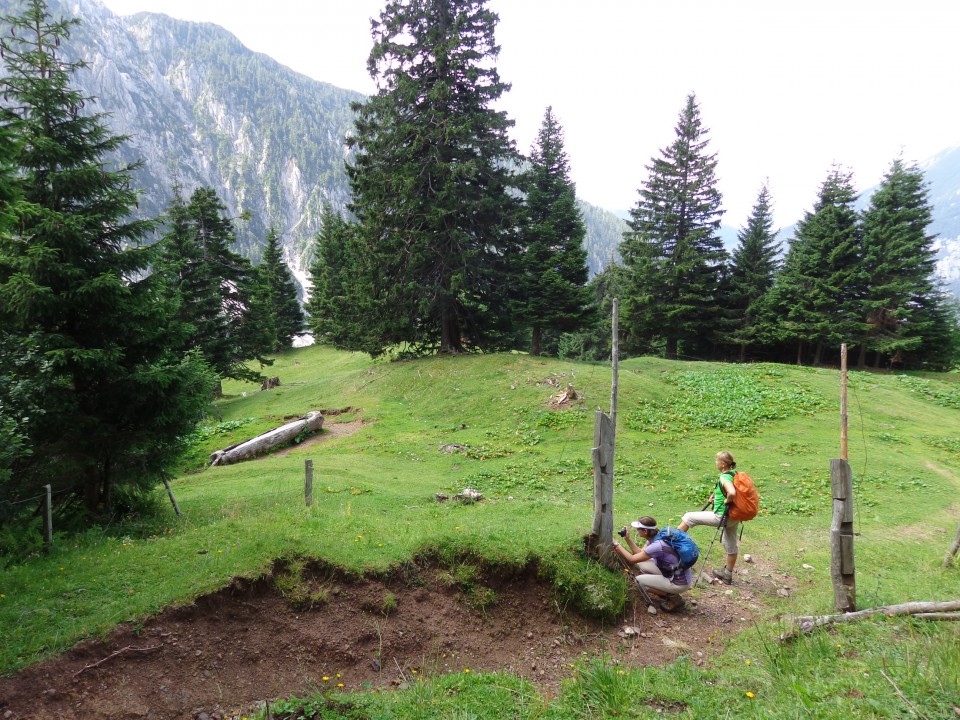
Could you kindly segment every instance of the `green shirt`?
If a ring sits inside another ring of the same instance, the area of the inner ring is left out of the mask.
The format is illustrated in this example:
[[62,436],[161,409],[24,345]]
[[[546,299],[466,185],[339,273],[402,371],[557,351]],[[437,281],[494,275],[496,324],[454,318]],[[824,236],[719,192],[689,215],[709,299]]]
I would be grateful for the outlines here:
[[721,516],[726,510],[725,496],[722,485],[725,480],[732,484],[734,477],[734,471],[728,471],[721,474],[715,489],[714,498],[714,513]]

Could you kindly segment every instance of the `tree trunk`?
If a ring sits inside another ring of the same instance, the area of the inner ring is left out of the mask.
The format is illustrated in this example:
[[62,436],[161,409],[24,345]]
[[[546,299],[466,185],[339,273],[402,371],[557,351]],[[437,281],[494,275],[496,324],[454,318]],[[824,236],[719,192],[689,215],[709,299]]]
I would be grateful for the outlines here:
[[277,446],[293,441],[297,436],[317,431],[322,428],[324,418],[320,412],[312,411],[299,420],[289,423],[262,434],[250,440],[213,453],[210,457],[211,466],[231,464],[255,457]]
[[746,343],[741,343],[740,346],[739,362],[744,364],[746,353]]
[[798,346],[797,350],[796,363],[798,366],[802,366],[803,340],[798,341]]
[[866,369],[866,360],[867,350],[866,343],[861,343],[859,350],[858,364],[857,365],[858,369]]
[[677,359],[677,352],[678,342],[675,337],[668,337],[666,341],[665,356],[666,359],[675,360]]
[[95,468],[88,468],[84,482],[84,506],[89,516],[95,517],[99,509],[100,497],[100,480]]
[[532,329],[531,355],[538,356],[541,354],[542,335],[542,327],[535,325]]
[[815,350],[813,365],[815,367],[819,367],[821,363],[823,347],[823,342],[818,340]]
[[459,325],[455,314],[451,309],[444,307],[441,311],[441,341],[440,352],[454,354],[460,353],[463,349],[461,341]]

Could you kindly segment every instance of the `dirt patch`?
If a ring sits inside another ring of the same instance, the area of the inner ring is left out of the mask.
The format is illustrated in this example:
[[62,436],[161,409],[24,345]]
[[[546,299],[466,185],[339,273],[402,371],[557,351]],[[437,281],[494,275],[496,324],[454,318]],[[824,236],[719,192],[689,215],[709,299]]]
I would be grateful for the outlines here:
[[325,423],[321,431],[308,437],[298,444],[286,447],[271,453],[270,457],[283,457],[292,451],[298,450],[320,444],[333,439],[350,436],[358,431],[369,422],[359,419],[348,422],[341,422]]
[[[554,692],[578,660],[603,653],[628,665],[664,664],[684,653],[699,663],[757,615],[765,599],[792,585],[794,580],[754,564],[743,569],[735,586],[711,585],[692,591],[685,612],[651,615],[645,606],[630,607],[618,623],[606,625],[565,612],[532,568],[508,577],[483,578],[483,594],[467,594],[442,571],[432,567],[416,568],[389,579],[350,577],[338,571],[314,567],[308,578],[313,598],[321,598],[314,610],[298,609],[281,595],[274,580],[236,581],[223,590],[139,624],[121,626],[108,639],[87,641],[58,657],[26,668],[12,678],[0,679],[0,716],[9,720],[49,718],[97,720],[103,718],[224,718],[248,713],[265,700],[318,690],[339,691],[403,686],[419,677],[451,672],[504,670],[531,679],[545,692]],[[635,628],[638,634],[624,637],[624,626]]]

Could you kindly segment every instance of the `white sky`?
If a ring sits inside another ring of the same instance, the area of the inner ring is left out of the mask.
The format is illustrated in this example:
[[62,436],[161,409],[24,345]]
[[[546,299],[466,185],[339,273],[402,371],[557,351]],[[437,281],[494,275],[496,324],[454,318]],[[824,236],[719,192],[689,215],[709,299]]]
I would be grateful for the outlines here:
[[[496,35],[502,51],[496,65],[503,80],[512,84],[501,105],[516,122],[513,135],[521,152],[528,152],[549,104],[561,124],[579,197],[614,212],[634,207],[649,161],[674,140],[674,127],[688,93],[696,92],[711,150],[718,154],[718,175],[726,211],[723,223],[738,228],[745,222],[762,183],[768,179],[778,225],[790,225],[810,208],[833,163],[852,169],[859,190],[875,185],[897,155],[920,163],[943,149],[960,144],[960,93],[955,92],[960,3],[954,0],[624,0],[489,0],[488,6],[501,16]],[[216,22],[236,35],[245,45],[315,79],[370,94],[375,90],[365,66],[371,43],[368,20],[381,12],[383,0],[124,0],[102,0],[118,15],[146,10],[188,20]]]

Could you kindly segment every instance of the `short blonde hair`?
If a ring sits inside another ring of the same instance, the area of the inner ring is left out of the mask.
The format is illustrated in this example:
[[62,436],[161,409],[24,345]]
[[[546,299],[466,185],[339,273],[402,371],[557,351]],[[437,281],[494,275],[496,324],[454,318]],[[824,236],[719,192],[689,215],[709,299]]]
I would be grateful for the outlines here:
[[736,467],[736,463],[731,453],[727,451],[721,451],[716,454],[716,459],[721,462],[724,466],[732,469]]

